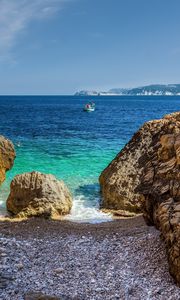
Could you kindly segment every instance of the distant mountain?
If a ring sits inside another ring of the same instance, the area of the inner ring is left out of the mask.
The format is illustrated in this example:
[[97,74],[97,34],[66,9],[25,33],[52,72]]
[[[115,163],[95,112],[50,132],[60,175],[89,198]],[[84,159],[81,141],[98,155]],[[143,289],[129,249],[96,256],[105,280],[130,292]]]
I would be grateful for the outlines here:
[[101,96],[106,95],[104,96],[109,95],[116,95],[118,94],[108,91],[110,92],[106,92],[100,91],[102,92],[94,91],[83,90],[78,92],[77,93],[76,91],[75,96]]
[[100,96],[105,95],[103,96],[116,95],[141,95],[146,96],[161,95],[165,96],[174,95],[180,95],[180,84],[173,84],[161,85],[155,84],[157,85],[151,85],[134,88],[130,89],[116,88],[110,89],[110,90],[106,92],[100,91],[101,92],[95,91],[88,91],[84,90],[76,93],[75,95],[78,96]]

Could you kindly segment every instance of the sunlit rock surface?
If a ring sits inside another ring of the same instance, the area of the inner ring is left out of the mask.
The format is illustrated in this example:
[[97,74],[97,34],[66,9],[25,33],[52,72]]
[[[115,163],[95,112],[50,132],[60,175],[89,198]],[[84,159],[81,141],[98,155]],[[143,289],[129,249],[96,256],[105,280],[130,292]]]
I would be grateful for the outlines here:
[[63,181],[57,180],[53,175],[47,174],[43,174],[39,172],[32,172],[30,173],[26,173],[19,175],[15,176],[11,183],[9,196],[7,200],[7,210],[17,217],[24,217],[39,216],[50,217],[68,214],[70,212],[72,205],[72,198],[70,193]]
[[11,141],[2,136],[0,136],[0,185],[5,179],[5,175],[6,171],[10,170],[12,167],[14,162],[15,156],[15,152],[14,147]]
[[146,155],[144,171],[140,179],[140,183],[136,191],[143,195],[142,199],[144,216],[148,224],[155,225],[161,232],[166,242],[168,255],[170,272],[178,283],[180,284],[180,112],[166,116],[163,120],[163,126],[161,132],[154,137],[150,146],[151,151]]

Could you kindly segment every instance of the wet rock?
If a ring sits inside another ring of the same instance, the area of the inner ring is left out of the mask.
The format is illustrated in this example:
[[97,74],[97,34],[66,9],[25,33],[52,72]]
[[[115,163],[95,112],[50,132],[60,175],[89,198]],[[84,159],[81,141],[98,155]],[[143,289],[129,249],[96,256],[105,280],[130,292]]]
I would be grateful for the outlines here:
[[0,136],[0,185],[5,179],[5,175],[6,171],[10,170],[12,167],[14,162],[15,156],[15,152],[14,147],[11,141],[2,136]]
[[18,175],[12,180],[10,188],[11,188],[10,193],[7,200],[7,210],[17,217],[26,217],[37,216],[50,217],[68,214],[72,206],[72,198],[70,193],[63,181],[57,180],[53,175],[47,174],[43,174],[39,172],[31,172]]

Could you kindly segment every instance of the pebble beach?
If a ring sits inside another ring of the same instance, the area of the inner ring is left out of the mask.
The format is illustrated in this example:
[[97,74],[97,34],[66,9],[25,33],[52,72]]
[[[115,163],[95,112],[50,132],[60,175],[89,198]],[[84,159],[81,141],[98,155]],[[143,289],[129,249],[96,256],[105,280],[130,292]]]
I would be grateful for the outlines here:
[[[168,271],[168,265],[164,243],[160,237],[160,233],[153,227],[148,227],[144,222],[143,218],[140,216],[135,218],[125,219],[121,219],[110,222],[98,224],[82,224],[63,221],[47,220],[35,218],[19,222],[3,221],[0,222],[1,229],[0,238],[0,299],[4,300],[43,299],[60,299],[64,300],[69,299],[89,300],[130,299],[142,299],[163,300],[168,299],[175,300],[180,299],[180,290],[174,282]],[[33,298],[36,293],[47,295],[45,298]],[[56,298],[47,298],[47,296],[53,296]]]

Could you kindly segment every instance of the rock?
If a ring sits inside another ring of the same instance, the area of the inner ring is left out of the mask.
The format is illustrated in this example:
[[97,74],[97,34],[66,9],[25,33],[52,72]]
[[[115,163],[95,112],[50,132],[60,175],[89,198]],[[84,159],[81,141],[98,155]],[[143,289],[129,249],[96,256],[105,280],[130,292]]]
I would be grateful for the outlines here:
[[64,272],[64,269],[61,267],[55,269],[52,271],[56,274],[60,274]]
[[31,292],[27,294],[26,294],[24,299],[27,300],[63,300],[63,299],[58,297],[52,296],[48,296],[41,293],[37,293]]
[[140,130],[135,134],[131,140],[103,172],[100,177],[100,183],[103,197],[102,204],[104,208],[137,212],[142,209],[146,222],[150,225],[155,225],[162,233],[162,235],[166,241],[170,272],[180,286],[180,111],[166,116],[162,119],[148,122],[144,124]]
[[11,183],[10,189],[10,193],[7,200],[7,210],[11,213],[17,217],[26,217],[37,216],[50,217],[68,214],[70,212],[72,205],[72,198],[70,193],[63,181],[57,180],[53,175],[47,174],[43,174],[39,172],[32,172],[15,176]]
[[136,213],[123,210],[107,209],[101,209],[101,211],[107,214],[109,214],[109,212],[112,216],[117,217],[130,218],[138,215]]
[[0,289],[3,289],[7,287],[10,283],[11,282],[14,280],[13,276],[7,273],[8,274],[4,273],[0,273]]
[[19,264],[15,264],[15,266],[18,270],[22,270],[24,267],[25,266],[21,263],[17,263]]
[[[126,145],[109,165],[101,174],[99,179],[102,193],[102,208],[113,210],[122,210],[137,213],[141,211],[142,201],[142,196],[139,190],[135,189],[141,184],[141,177],[145,165],[147,165],[148,170],[144,176],[144,180],[147,182],[146,189],[148,191],[152,184],[154,176],[154,167],[149,159],[152,154],[157,152],[160,146],[160,140],[161,138],[162,148],[159,153],[160,157],[169,165],[161,165],[161,170],[158,171],[162,173],[168,168],[169,172],[174,168],[176,162],[174,159],[174,152],[179,153],[179,140],[174,141],[174,137],[170,136],[176,132],[178,135],[179,129],[179,125],[180,113],[175,113],[167,116],[160,120],[156,120],[145,123]],[[164,193],[168,189],[168,185],[163,185]],[[180,159],[178,154],[178,160]]]
[[2,136],[0,136],[0,185],[5,179],[5,175],[6,171],[10,170],[12,167],[14,162],[15,156],[15,152],[14,147],[11,141]]
[[61,295],[60,297],[53,296],[49,296],[39,292],[30,292],[26,294],[24,300],[78,300],[78,298],[76,297],[69,297],[65,295]]
[[170,272],[180,286],[180,112],[166,116],[162,121],[164,124],[160,133],[157,133],[152,139],[150,146],[150,150],[146,156],[144,167],[138,187],[136,188],[136,192],[141,194],[142,206],[145,219],[148,224],[156,226],[161,232],[166,243],[169,263],[169,268]]

